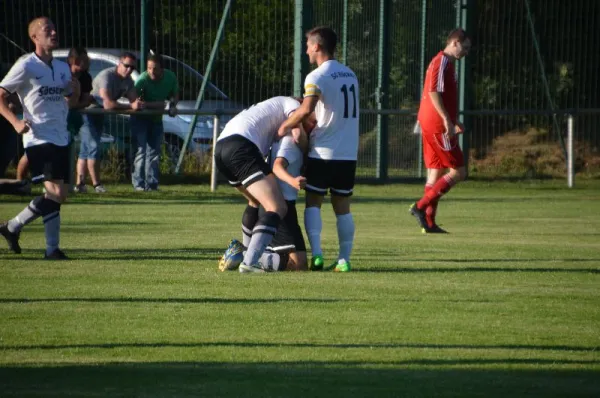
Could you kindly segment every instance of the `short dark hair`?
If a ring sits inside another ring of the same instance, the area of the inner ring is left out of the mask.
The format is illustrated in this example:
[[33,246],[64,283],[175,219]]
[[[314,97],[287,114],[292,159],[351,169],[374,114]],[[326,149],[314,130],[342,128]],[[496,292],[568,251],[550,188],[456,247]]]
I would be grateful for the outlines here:
[[328,54],[333,56],[336,48],[337,42],[337,35],[334,30],[328,27],[323,26],[319,26],[312,29],[306,33],[306,38],[315,40]]
[[151,61],[163,68],[163,58],[161,55],[157,54],[152,54],[148,56],[147,61],[147,62]]
[[67,58],[67,64],[72,65],[75,60],[79,59],[84,56],[87,55],[87,50],[83,47],[72,47],[69,51]]
[[468,39],[470,39],[470,37],[463,28],[456,28],[449,33],[447,37],[446,44],[450,44],[452,41],[456,40],[461,43],[462,43]]
[[125,51],[127,52],[121,52],[119,59],[122,60],[126,58],[130,58],[137,61],[137,58],[133,53]]

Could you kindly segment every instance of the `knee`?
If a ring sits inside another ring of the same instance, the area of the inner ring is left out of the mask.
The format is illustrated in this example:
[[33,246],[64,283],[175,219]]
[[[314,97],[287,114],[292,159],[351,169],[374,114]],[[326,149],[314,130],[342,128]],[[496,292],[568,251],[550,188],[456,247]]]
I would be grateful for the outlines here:
[[457,169],[452,169],[449,173],[450,177],[456,182],[458,182],[462,181],[466,179],[466,169],[465,167],[461,167]]

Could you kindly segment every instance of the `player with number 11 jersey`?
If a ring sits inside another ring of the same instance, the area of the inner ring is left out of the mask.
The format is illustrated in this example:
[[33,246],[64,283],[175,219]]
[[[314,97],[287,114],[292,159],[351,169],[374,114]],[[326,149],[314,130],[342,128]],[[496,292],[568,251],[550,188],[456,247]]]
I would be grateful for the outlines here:
[[310,135],[310,150],[308,157],[327,160],[357,160],[359,123],[359,87],[357,78],[352,70],[334,59],[325,62],[307,76],[305,80],[305,97],[314,96],[320,97],[315,109],[317,125]]

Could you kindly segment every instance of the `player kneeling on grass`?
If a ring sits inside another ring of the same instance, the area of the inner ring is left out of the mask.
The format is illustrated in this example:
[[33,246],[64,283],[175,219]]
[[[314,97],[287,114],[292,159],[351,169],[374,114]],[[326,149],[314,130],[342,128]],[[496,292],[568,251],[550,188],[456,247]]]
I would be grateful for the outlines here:
[[[302,130],[299,146],[290,135],[273,144],[269,158],[271,166],[287,205],[288,210],[271,244],[259,259],[259,266],[266,271],[304,271],[308,270],[307,263],[306,246],[298,220],[296,208],[296,202],[299,190],[304,188],[306,180],[301,174],[302,165],[307,142],[306,136]],[[264,209],[259,209],[257,204],[250,202],[247,207],[242,220],[242,225],[244,244],[234,239],[219,262],[219,269],[223,271],[236,269],[241,263],[246,244],[250,242],[252,231],[252,219],[257,220]],[[299,147],[304,145],[304,150]]]
[[226,126],[215,145],[215,161],[218,169],[240,193],[242,193],[249,203],[262,206],[266,213],[254,218],[255,224],[248,224],[248,228],[252,231],[243,260],[239,267],[240,272],[265,272],[258,261],[276,233],[280,223],[287,213],[287,206],[270,165],[264,161],[277,135],[277,129],[301,104],[291,97],[278,96],[264,101],[250,107],[234,117]]

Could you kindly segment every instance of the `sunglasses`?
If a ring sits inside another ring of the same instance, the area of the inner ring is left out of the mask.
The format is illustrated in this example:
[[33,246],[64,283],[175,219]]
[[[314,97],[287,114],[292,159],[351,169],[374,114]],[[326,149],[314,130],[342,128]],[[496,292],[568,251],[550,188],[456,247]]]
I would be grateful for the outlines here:
[[125,64],[126,63],[121,63],[123,66],[129,69],[135,69],[136,67],[135,65]]

